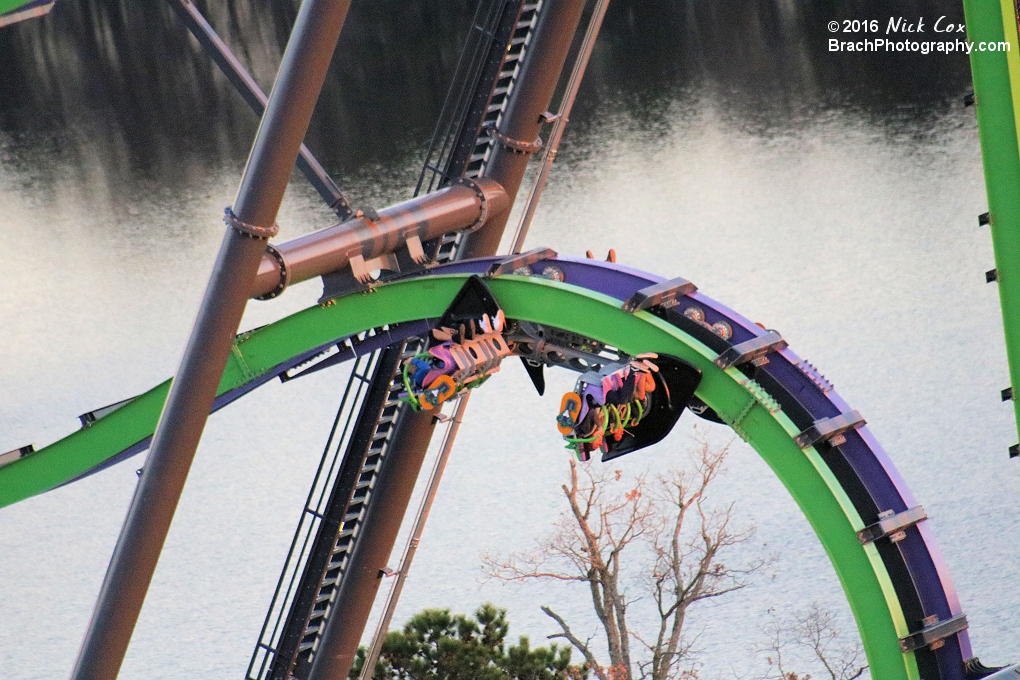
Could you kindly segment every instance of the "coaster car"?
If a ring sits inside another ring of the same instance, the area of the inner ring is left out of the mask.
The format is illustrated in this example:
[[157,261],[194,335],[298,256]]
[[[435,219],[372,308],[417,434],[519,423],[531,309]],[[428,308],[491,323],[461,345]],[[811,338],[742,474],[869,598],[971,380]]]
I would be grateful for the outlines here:
[[409,359],[403,367],[403,378],[408,401],[415,410],[432,410],[461,391],[479,386],[498,370],[502,358],[511,354],[511,350],[501,334],[506,323],[502,310],[498,310],[494,318],[485,313],[477,322],[473,319],[455,329],[442,326],[432,330],[432,337],[439,343]]
[[639,355],[626,362],[610,362],[597,371],[589,371],[579,376],[574,391],[566,393],[562,398],[556,423],[568,446],[581,461],[588,461],[595,452],[601,452],[604,462],[661,441],[674,426],[701,380],[701,372],[684,361],[668,356],[649,353]]

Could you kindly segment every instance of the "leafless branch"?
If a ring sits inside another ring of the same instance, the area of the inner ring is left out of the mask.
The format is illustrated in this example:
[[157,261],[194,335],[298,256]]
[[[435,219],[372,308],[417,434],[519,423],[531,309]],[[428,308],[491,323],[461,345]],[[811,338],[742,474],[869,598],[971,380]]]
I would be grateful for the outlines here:
[[829,680],[856,680],[864,674],[868,667],[863,658],[862,644],[838,645],[839,632],[833,627],[834,614],[812,602],[805,610],[793,613],[790,617],[780,621],[773,613],[772,619],[763,630],[767,638],[766,643],[756,646],[756,652],[764,653],[768,667],[764,674],[758,676],[755,680],[806,680],[811,675],[792,672],[783,667],[783,654],[790,648],[808,649]]
[[[557,622],[562,632],[555,635],[567,639],[582,655],[600,680],[630,680],[634,677],[651,680],[671,680],[693,677],[694,671],[680,668],[693,661],[692,646],[683,633],[689,609],[694,603],[745,588],[751,575],[769,562],[761,557],[740,565],[722,561],[731,548],[752,539],[753,530],[733,528],[733,505],[718,506],[708,501],[708,487],[721,475],[729,447],[714,447],[700,437],[691,452],[691,468],[673,471],[649,481],[643,474],[628,484],[620,470],[612,471],[571,461],[569,482],[561,487],[569,509],[558,520],[550,537],[539,544],[534,552],[513,554],[506,558],[484,556],[484,571],[491,577],[506,581],[541,579],[586,583],[608,652],[609,664],[599,664],[590,644],[576,637],[564,619],[546,606],[542,610]],[[635,574],[658,617],[657,630],[647,637],[630,628],[627,609],[635,600],[628,597],[624,583],[634,581]],[[631,640],[638,641],[643,657],[633,664]],[[643,568],[633,556],[643,554],[649,557]],[[636,543],[643,547],[627,550]]]
[[555,621],[560,626],[562,633],[548,636],[548,639],[563,638],[567,640],[571,645],[581,653],[588,665],[600,680],[608,680],[600,666],[597,659],[592,652],[589,645],[592,639],[583,642],[574,634],[569,626],[562,617],[547,606],[540,607],[544,613]]

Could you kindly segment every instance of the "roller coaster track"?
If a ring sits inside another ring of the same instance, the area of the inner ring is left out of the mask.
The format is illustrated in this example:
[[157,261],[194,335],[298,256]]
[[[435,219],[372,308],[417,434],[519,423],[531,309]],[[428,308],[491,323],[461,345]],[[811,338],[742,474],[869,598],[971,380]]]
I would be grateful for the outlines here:
[[[989,211],[978,216],[978,224],[989,226],[995,255],[995,267],[985,275],[998,286],[1012,390],[1020,394],[1020,266],[1020,40],[1016,5],[1010,0],[963,0],[968,40],[993,43],[1007,42],[1011,48],[1005,52],[973,50],[970,54],[974,91],[966,102],[974,105],[978,124]],[[1020,429],[1020,399],[1013,398],[1015,422]],[[1010,447],[1010,457],[1020,457],[1020,443]]]
[[[798,503],[833,563],[858,624],[873,678],[962,680],[987,675],[971,651],[964,614],[921,507],[862,419],[815,368],[795,355],[777,332],[760,328],[681,280],[666,281],[618,265],[550,256],[539,264],[558,267],[562,281],[518,274],[493,277],[488,283],[508,316],[592,338],[630,354],[652,351],[679,357],[704,373],[696,396],[705,406],[702,415],[722,421],[757,450]],[[451,234],[426,245],[438,267],[375,287],[373,295],[352,295],[332,300],[237,337],[213,407],[214,411],[275,378],[288,380],[352,359],[355,365],[248,673],[249,680],[305,678],[372,494],[373,483],[403,412],[394,375],[402,359],[413,352],[470,275],[485,274],[498,259],[457,261],[460,235]],[[1018,242],[1020,155],[1020,61],[1014,3],[964,0],[971,40],[1006,40],[1014,49],[1007,55],[971,54],[990,209],[980,220],[991,227],[997,263],[989,278],[999,284],[1013,384],[1020,374],[1020,264]],[[458,178],[482,176],[493,147],[493,136],[510,99],[542,2],[494,0],[480,9],[456,79],[464,88],[452,91],[418,185],[418,192],[442,188]],[[81,416],[83,429],[34,453],[29,447],[0,456],[0,507],[90,475],[147,448],[169,390],[170,380],[143,394]],[[340,192],[304,149],[303,168],[341,218],[352,213]],[[246,84],[249,102],[259,111],[266,97]],[[221,51],[220,66],[236,67],[229,52]],[[216,38],[200,21],[195,35]],[[0,14],[23,2],[0,3]],[[1020,402],[1013,401],[1019,423]]]
[[[418,352],[424,340],[418,336],[407,336],[401,345],[377,350],[364,359],[364,370],[351,373],[320,469],[327,466],[329,473],[317,476],[300,520],[246,674],[248,680],[285,680],[309,677],[360,537],[364,534],[375,486],[408,408],[396,398],[404,386],[396,376],[401,359]],[[508,104],[542,4],[520,0],[499,0],[480,4],[414,194],[443,188],[459,177],[477,178],[483,173],[492,145],[492,134]],[[452,233],[424,245],[435,261],[443,264],[458,259],[462,234]],[[309,372],[337,362],[337,356],[302,368]]]
[[[891,461],[861,420],[814,367],[794,354],[776,332],[763,329],[681,281],[665,282],[654,276],[610,263],[557,257],[533,268],[554,265],[562,271],[564,282],[523,275],[496,276],[487,282],[509,318],[552,326],[598,340],[632,354],[654,350],[686,360],[704,373],[696,396],[762,456],[801,508],[832,561],[858,625],[874,678],[966,679],[966,662],[972,659],[965,619],[944,562],[928,528],[925,515]],[[497,257],[453,263],[377,287],[371,295],[352,295],[324,303],[238,337],[218,393],[217,408],[325,354],[353,358],[379,346],[400,346],[436,321],[470,274],[485,274]],[[0,507],[68,482],[143,449],[154,428],[170,381],[94,418],[86,428],[0,469]],[[725,341],[710,328],[728,325],[731,337]]]

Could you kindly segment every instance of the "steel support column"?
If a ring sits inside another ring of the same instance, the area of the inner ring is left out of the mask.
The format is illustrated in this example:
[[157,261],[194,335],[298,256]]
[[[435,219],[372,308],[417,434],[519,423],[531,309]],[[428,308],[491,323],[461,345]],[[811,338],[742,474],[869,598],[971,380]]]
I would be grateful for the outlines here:
[[438,455],[416,519],[398,568],[393,585],[388,596],[371,646],[367,652],[360,676],[362,680],[372,680],[375,667],[390,626],[394,612],[417,550],[441,480],[470,396],[470,391],[461,395],[454,409],[448,428]]
[[[976,49],[970,54],[976,114],[980,139],[989,212],[986,218],[990,226],[995,258],[995,279],[999,293],[1013,398],[1014,417],[1020,431],[1020,149],[1017,144],[1020,133],[1020,88],[1013,89],[1020,81],[1020,62],[1015,61],[1018,36],[1015,10],[1011,0],[998,3],[993,0],[964,0],[964,8],[968,38],[971,42],[992,44],[1007,42],[1015,50],[1008,52]],[[1010,450],[1011,455],[1020,454],[1020,446]]]
[[[511,198],[516,197],[527,165],[537,145],[544,120],[543,115],[548,109],[568,55],[572,38],[578,28],[586,0],[545,0],[539,16],[532,44],[528,46],[517,82],[495,136],[491,153],[483,175],[497,181]],[[463,257],[468,258],[488,256],[496,253],[512,206],[511,200],[511,206],[501,213],[491,215],[485,227],[467,237]]]
[[[362,533],[352,553],[309,674],[309,680],[346,680],[382,578],[381,573],[392,551],[435,427],[433,416],[408,411],[386,456],[362,528]],[[499,129],[504,140],[537,140],[542,124],[541,115],[547,110],[566,60],[572,38],[580,22],[586,0],[545,0],[535,31],[534,38],[525,55],[520,76]],[[485,175],[502,185],[509,200],[505,210],[490,214],[483,227],[468,236],[463,257],[491,256],[496,253],[515,196],[520,186],[531,153],[518,153],[497,139]]]
[[268,238],[274,233],[276,217],[351,0],[307,0],[302,4],[271,95],[252,148],[217,259],[180,366],[169,393],[145,466],[126,518],[72,674],[74,680],[113,680],[118,674],[207,419]]
[[362,535],[355,547],[336,595],[334,614],[330,616],[308,676],[309,680],[345,680],[353,663],[361,638],[405,514],[435,426],[432,413],[408,411],[401,419],[394,443],[384,459],[370,504],[360,528]]
[[[191,33],[257,116],[263,115],[267,101],[265,94],[190,0],[169,0],[170,4],[182,19]],[[302,143],[297,160],[297,166],[331,209],[344,221],[354,213],[340,189],[306,146]]]

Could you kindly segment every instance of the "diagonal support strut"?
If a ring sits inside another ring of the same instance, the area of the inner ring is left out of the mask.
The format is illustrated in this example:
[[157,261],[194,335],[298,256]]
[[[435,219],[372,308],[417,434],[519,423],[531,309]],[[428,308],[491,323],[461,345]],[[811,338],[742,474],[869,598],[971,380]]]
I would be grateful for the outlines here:
[[[198,9],[188,0],[168,0],[192,34],[257,116],[263,116],[268,98]],[[298,167],[329,207],[342,221],[353,216],[353,210],[337,185],[307,147],[302,142],[296,163]]]

